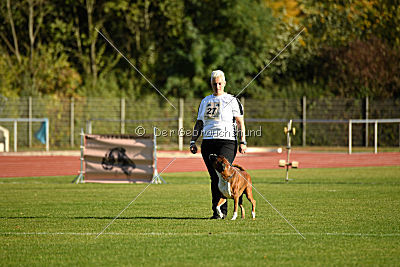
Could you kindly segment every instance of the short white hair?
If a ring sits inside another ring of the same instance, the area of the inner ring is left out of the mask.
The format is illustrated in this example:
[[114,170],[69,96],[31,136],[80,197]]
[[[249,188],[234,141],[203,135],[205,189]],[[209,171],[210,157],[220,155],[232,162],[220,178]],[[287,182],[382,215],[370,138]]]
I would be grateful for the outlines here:
[[215,78],[220,77],[224,80],[222,81],[225,81],[225,75],[223,71],[219,70],[214,70],[216,71],[212,71],[211,76],[211,81],[210,81],[212,84],[213,79],[217,79]]

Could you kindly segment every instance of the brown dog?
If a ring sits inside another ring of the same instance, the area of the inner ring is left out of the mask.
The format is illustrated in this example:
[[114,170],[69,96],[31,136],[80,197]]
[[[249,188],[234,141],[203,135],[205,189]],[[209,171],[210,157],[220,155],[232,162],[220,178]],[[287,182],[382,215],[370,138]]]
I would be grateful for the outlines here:
[[[255,210],[256,202],[253,197],[252,190],[252,184],[250,175],[239,165],[231,165],[225,157],[213,154],[209,155],[210,162],[211,161],[216,172],[219,177],[219,182],[218,186],[222,194],[227,198],[234,198],[234,211],[232,219],[234,221],[237,217],[238,205],[241,209],[242,218],[246,217],[245,216],[245,211],[242,204],[243,203],[239,203],[239,199],[242,194],[246,194],[247,198],[252,204],[252,218],[255,219]],[[221,218],[223,217],[220,207],[222,205],[226,202],[227,199],[221,198],[217,205],[217,209],[218,213]]]

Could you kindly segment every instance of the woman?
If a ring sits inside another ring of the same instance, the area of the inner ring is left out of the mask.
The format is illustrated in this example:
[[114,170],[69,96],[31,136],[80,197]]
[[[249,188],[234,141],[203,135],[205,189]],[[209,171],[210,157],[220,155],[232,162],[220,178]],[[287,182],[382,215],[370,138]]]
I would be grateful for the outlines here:
[[[216,207],[219,200],[223,196],[219,190],[218,185],[219,179],[209,159],[210,154],[222,155],[231,163],[234,161],[237,150],[237,132],[240,140],[239,149],[239,153],[245,153],[247,146],[244,133],[245,129],[243,114],[243,107],[237,98],[225,92],[224,90],[226,83],[224,73],[220,70],[212,71],[211,78],[211,86],[214,93],[206,97],[202,100],[199,107],[197,120],[194,129],[190,144],[190,150],[193,154],[197,154],[197,147],[195,143],[202,132],[203,140],[201,146],[201,154],[209,172],[211,181],[212,205],[213,215],[210,219],[219,219]],[[220,207],[225,219],[227,212],[227,202]]]

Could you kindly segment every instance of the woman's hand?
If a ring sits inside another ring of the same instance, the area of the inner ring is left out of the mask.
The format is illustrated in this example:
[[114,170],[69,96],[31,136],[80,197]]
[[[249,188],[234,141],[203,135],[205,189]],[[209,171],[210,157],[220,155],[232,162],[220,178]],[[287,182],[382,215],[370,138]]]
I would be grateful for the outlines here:
[[190,150],[192,154],[196,154],[198,150],[196,144],[195,143],[191,143],[190,146]]
[[239,152],[242,154],[246,153],[247,147],[245,144],[240,144],[239,148]]
[[201,133],[203,128],[203,121],[201,120],[197,120],[193,130],[192,139],[190,142],[190,149],[191,153],[196,154],[198,150],[196,145],[195,143],[196,141],[194,140],[197,140]]

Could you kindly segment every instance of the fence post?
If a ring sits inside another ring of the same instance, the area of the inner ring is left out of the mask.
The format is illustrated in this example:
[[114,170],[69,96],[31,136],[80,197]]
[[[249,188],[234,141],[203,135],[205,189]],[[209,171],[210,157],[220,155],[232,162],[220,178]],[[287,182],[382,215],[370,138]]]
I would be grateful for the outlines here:
[[121,134],[125,134],[125,98],[121,98],[120,105],[120,122],[121,120],[120,126],[120,130]]
[[349,142],[348,153],[351,154],[352,154],[352,121],[350,118],[349,123],[349,133],[348,131],[349,136],[348,139],[349,137]]
[[365,147],[368,147],[369,135],[368,131],[369,129],[369,125],[368,121],[369,115],[369,100],[368,95],[365,99],[365,117],[366,121],[365,126]]
[[92,134],[92,122],[90,119],[86,121],[86,131],[88,134]]
[[73,147],[74,145],[74,98],[71,97],[70,102],[70,146]]
[[17,120],[14,120],[14,152],[17,152]]
[[374,127],[374,153],[377,154],[378,140],[378,124],[377,120],[375,120]]
[[302,127],[302,145],[305,146],[306,146],[306,123],[307,116],[306,107],[306,96],[303,96],[302,103]]
[[80,153],[80,168],[79,175],[71,182],[79,184],[77,183],[83,182],[84,178],[84,170],[83,166],[84,158],[84,133],[83,128],[81,128],[81,132],[80,134],[81,138]]
[[182,151],[183,149],[183,126],[184,108],[184,99],[182,98],[179,99],[179,103],[178,126],[178,143],[179,151]]
[[49,151],[49,126],[50,128],[49,123],[49,121],[50,120],[46,119],[46,127],[47,125],[46,130],[46,151]]
[[32,98],[30,95],[28,98],[28,119],[29,117],[28,124],[28,140],[29,148],[33,147],[32,146]]

